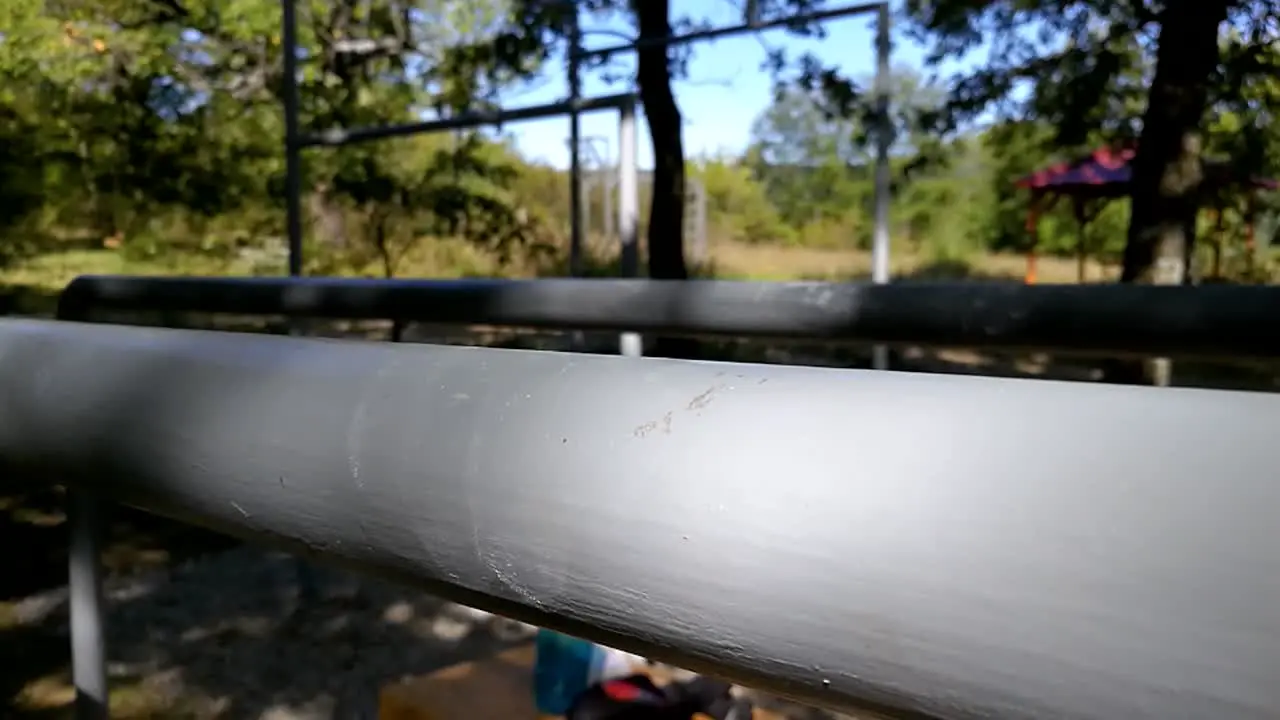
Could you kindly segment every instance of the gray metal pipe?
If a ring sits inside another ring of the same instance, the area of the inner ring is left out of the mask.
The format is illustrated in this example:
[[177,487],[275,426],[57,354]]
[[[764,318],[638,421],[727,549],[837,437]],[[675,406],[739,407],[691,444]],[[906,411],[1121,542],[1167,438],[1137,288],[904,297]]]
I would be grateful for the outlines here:
[[[74,713],[75,720],[105,720],[110,717],[109,683],[107,677],[107,653],[102,555],[106,529],[103,515],[107,509],[94,488],[73,485],[67,488],[66,496],[68,541],[68,609],[71,640],[72,679],[75,690]],[[78,313],[85,307],[65,302],[65,294],[60,300],[57,315],[61,321],[78,321],[86,319]]]
[[93,488],[75,487],[68,490],[67,499],[69,539],[68,550],[68,611],[70,616],[72,673],[75,690],[74,713],[76,720],[106,720],[109,716],[109,692],[106,669],[107,662],[101,553],[105,529],[102,516],[104,508]]
[[679,47],[698,42],[721,39],[768,30],[805,26],[872,12],[888,4],[883,2],[872,2],[803,12],[762,22],[750,22],[736,25],[698,30],[682,34],[644,39],[607,47],[580,50],[578,56],[580,60],[605,59],[617,54],[658,47]]
[[[887,2],[879,7],[877,17],[875,86],[877,123],[875,130],[876,157],[874,175],[874,228],[872,250],[872,281],[877,284],[887,284],[890,278],[890,254],[891,250],[890,229],[891,191],[890,152],[895,129],[891,114],[891,68],[890,64],[891,42],[891,15]],[[873,350],[873,366],[877,369],[889,369],[888,349],[884,346],[876,346]]]
[[584,229],[583,182],[581,156],[581,114],[578,107],[581,97],[581,70],[577,52],[581,45],[581,31],[578,5],[573,4],[570,9],[569,43],[566,72],[569,91],[569,103],[568,112],[570,128],[569,147],[570,171],[570,233],[569,276],[580,277],[583,273]]
[[[634,278],[640,276],[639,229],[638,141],[636,105],[633,101],[623,105],[619,111],[618,165],[618,222],[620,245],[620,270],[623,277]],[[628,332],[622,334],[619,339],[620,354],[628,356],[640,356],[643,352],[643,339],[639,334]]]
[[51,322],[0,320],[0,470],[10,477],[63,477],[149,510],[416,585],[446,597],[826,706],[900,711],[909,717],[1099,720],[1132,719],[1273,718],[1280,705],[1280,522],[1279,444],[1280,397],[1258,394],[693,362],[473,348],[380,344]]
[[73,281],[63,294],[63,304],[82,313],[94,310],[172,311],[410,320],[450,324],[489,324],[539,328],[856,341],[995,349],[1240,359],[1280,357],[1280,335],[1273,331],[1280,309],[1280,286],[1206,286],[1194,288],[1121,285],[1030,286],[998,283],[889,284],[618,280],[370,280],[331,278],[183,278],[84,276]]
[[300,147],[323,146],[334,147],[381,139],[470,128],[568,115],[572,113],[579,114],[622,107],[624,103],[632,101],[633,95],[624,93],[600,97],[561,101],[541,105],[507,109],[468,112],[450,118],[398,125],[346,129],[338,128],[321,131],[302,137],[299,142]]

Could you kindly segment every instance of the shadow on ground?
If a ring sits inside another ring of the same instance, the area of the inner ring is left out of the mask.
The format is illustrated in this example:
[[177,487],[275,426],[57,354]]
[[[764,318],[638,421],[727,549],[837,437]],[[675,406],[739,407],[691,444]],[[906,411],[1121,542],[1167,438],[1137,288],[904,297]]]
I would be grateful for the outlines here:
[[[295,558],[246,546],[203,560],[109,582],[109,637],[113,718],[262,718],[299,720],[376,717],[377,690],[387,682],[489,654],[528,637],[527,630],[414,591],[325,568],[314,568],[319,598],[300,602]],[[70,689],[65,667],[27,669],[23,684],[0,716],[28,720],[69,717]],[[0,644],[67,645],[65,593],[61,590],[29,598],[15,610],[17,630],[0,635]]]
[[0,316],[12,315],[21,316],[35,316],[52,317],[55,312],[59,293],[51,291],[42,287],[26,285],[0,284]]
[[[18,550],[4,553],[0,575],[0,717],[27,717],[12,704],[28,685],[38,679],[63,672],[70,658],[67,637],[32,619],[46,615],[49,605],[60,604],[66,581],[67,551],[64,493],[59,487],[21,488],[0,484],[0,548]],[[227,537],[120,506],[110,513],[104,563],[109,573],[126,577],[168,567],[195,557],[233,547],[236,543]]]

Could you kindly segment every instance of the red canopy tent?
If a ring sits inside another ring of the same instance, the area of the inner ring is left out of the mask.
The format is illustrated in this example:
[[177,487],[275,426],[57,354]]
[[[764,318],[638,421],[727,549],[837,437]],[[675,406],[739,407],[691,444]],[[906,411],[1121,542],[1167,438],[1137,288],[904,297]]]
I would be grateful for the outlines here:
[[[1089,211],[1098,207],[1096,201],[1104,201],[1128,196],[1136,149],[1130,147],[1121,149],[1103,148],[1075,160],[1054,165],[1035,172],[1016,181],[1016,186],[1030,190],[1032,196],[1026,226],[1032,240],[1027,258],[1026,283],[1036,283],[1036,263],[1037,227],[1039,215],[1049,209],[1063,197],[1072,199],[1080,231],[1078,250],[1078,280],[1084,282],[1087,251],[1085,244],[1085,227],[1095,213]],[[1240,177],[1227,163],[1205,160],[1205,182],[1211,192],[1219,192],[1230,187],[1241,187],[1251,190],[1273,190],[1280,187],[1276,180],[1251,177]],[[1253,226],[1251,216],[1247,231],[1251,248]],[[1219,207],[1218,218],[1221,227],[1222,215]]]

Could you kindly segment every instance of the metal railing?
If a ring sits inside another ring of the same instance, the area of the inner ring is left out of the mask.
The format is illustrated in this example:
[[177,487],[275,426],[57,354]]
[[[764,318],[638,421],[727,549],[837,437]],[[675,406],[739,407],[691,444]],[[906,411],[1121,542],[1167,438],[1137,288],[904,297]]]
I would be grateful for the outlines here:
[[[1267,330],[1280,314],[1280,287],[1029,286],[992,284],[870,285],[821,283],[669,282],[638,280],[534,280],[393,281],[322,278],[183,278],[88,276],[74,280],[61,297],[59,318],[85,322],[101,311],[194,312],[355,319],[390,319],[461,325],[482,324],[557,329],[591,329],[621,332],[815,339],[869,343],[968,346],[989,349],[1186,356],[1206,358],[1280,358],[1280,338]],[[1032,445],[1046,445],[1035,453],[1070,446],[1075,440],[1050,441],[1040,433],[1088,434],[1094,440],[1101,439],[1089,409],[1094,402],[1135,402],[1137,407],[1171,404],[1180,417],[1191,417],[1182,405],[1218,414],[1217,427],[1231,436],[1251,437],[1262,415],[1280,408],[1271,401],[1233,393],[1176,395],[1184,401],[1154,400],[1141,389],[1096,390],[1084,385],[1046,391],[985,380],[984,391],[998,392],[987,401],[1020,408],[1037,427],[1029,436]],[[70,489],[72,540],[70,567],[72,630],[80,717],[105,718],[106,677],[96,500],[91,483],[72,483]],[[703,401],[689,400],[685,410],[648,415],[628,411],[621,415],[635,420],[635,433],[667,443],[678,414],[682,425],[696,417],[706,399],[745,387],[748,375],[762,384],[799,372],[814,390],[825,382],[837,388],[848,382],[871,391],[872,405],[892,414],[893,402],[914,406],[928,393],[968,393],[970,380],[921,380],[927,387],[900,380],[873,381],[800,370],[718,365],[702,392],[710,392]],[[666,362],[650,365],[590,365],[616,373],[620,383],[630,374],[628,389],[616,392],[668,393],[668,388],[653,373],[685,376]],[[799,430],[777,428],[768,417],[786,417],[788,423],[800,421],[802,409],[786,394],[766,393],[735,413],[760,412],[755,423],[785,436]],[[169,336],[210,349],[213,337],[224,337],[231,346],[271,348],[306,358],[311,346],[259,344],[230,335],[128,333],[127,337],[161,340]],[[731,461],[712,461],[730,440],[718,436],[690,467],[716,477]],[[1160,472],[1131,469],[1136,475],[1156,477],[1167,471],[1164,458],[1114,446],[1108,460],[1117,467],[1149,457],[1160,464]],[[579,388],[571,394],[557,396],[565,413],[588,413],[584,398],[596,397]],[[456,387],[452,397],[471,397],[470,390],[427,373],[418,378],[434,387]],[[16,332],[19,345],[38,341],[46,326],[21,325]],[[528,608],[518,609],[485,596],[481,606],[527,618]],[[444,588],[443,595],[464,601],[478,600],[473,588]],[[442,405],[424,401],[417,422],[429,424]],[[695,471],[664,467],[652,457],[645,464],[658,474]],[[1128,438],[1139,445],[1164,442],[1164,438],[1145,439],[1144,431],[1131,431]],[[822,473],[823,478],[841,474],[842,461],[832,457]],[[1073,463],[1088,463],[1096,450],[1082,444]],[[974,418],[984,415],[981,393],[975,393],[969,411]],[[467,357],[489,369],[494,356],[485,351]],[[571,369],[585,356],[557,355],[555,361]],[[787,440],[774,443],[782,454],[770,461],[782,473]],[[0,459],[22,453],[19,445],[0,445]],[[945,455],[976,452],[947,440]],[[852,411],[836,405],[820,410],[832,419]],[[1029,460],[1035,454],[1022,448],[1020,439],[1008,450]],[[592,451],[609,458],[603,447],[588,451],[574,445],[584,464]],[[90,336],[112,346],[114,335],[95,330]],[[747,668],[719,663],[713,669],[734,673]],[[533,602],[535,615],[556,627],[557,620],[542,617],[539,601]],[[707,657],[667,654],[679,660],[707,661]],[[12,377],[21,377],[21,366],[0,368]],[[874,389],[885,384],[903,395],[895,401],[889,391]],[[846,437],[859,437],[861,432],[851,427],[839,431]],[[270,372],[288,376],[286,365],[272,365]],[[1180,444],[1192,430],[1175,426]],[[464,357],[440,348],[433,357]],[[855,443],[858,458],[875,450]],[[757,432],[735,420],[734,432]],[[865,688],[841,700],[876,694]],[[70,339],[77,330],[48,330]],[[616,639],[597,630],[587,637]],[[543,368],[551,360],[536,360],[529,365]],[[163,513],[167,509],[143,503],[143,507]],[[155,353],[140,349],[139,362]],[[1060,450],[1051,462],[1067,462]],[[23,424],[17,416],[0,421]],[[1106,475],[1120,483],[1134,480]],[[791,384],[774,384],[780,393]],[[1219,442],[1206,436],[1199,443]],[[367,382],[352,376],[353,385]],[[912,431],[910,437],[930,438]],[[836,694],[811,699],[844,697]],[[541,386],[539,394],[553,391]]]
[[[81,718],[106,716],[95,498],[111,498],[285,549],[324,548],[320,555],[463,602],[830,707],[892,711],[904,717],[978,718],[1270,717],[1280,698],[1268,672],[1280,663],[1277,559],[1280,448],[1270,435],[1280,416],[1280,397],[1261,394],[1005,380],[355,342],[8,320],[0,325],[0,461],[9,473],[64,479],[72,490],[71,611]],[[95,310],[178,310],[519,325],[1176,355],[1280,358],[1271,322],[1280,310],[1280,289],[679,283],[624,281],[454,282],[99,277],[77,279],[63,296],[62,317],[88,319]]]

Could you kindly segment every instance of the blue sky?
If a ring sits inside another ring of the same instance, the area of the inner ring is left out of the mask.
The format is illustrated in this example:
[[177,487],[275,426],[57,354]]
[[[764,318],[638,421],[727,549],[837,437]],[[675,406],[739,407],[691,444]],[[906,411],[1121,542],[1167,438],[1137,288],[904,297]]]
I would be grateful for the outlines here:
[[[739,153],[746,147],[752,122],[771,100],[771,77],[759,68],[766,55],[766,47],[784,48],[789,56],[811,51],[826,62],[840,66],[846,74],[859,78],[875,71],[874,14],[832,20],[826,23],[827,37],[820,39],[797,38],[780,29],[695,45],[687,78],[676,85],[675,92],[684,117],[686,152],[691,157],[721,152]],[[568,166],[568,118],[558,118],[508,125],[504,129],[527,157],[563,168]],[[568,97],[563,62],[558,59],[548,64],[548,72],[531,86],[508,94],[503,104],[513,107],[553,102]],[[737,24],[743,20],[736,4],[730,0],[689,0],[673,4],[691,16],[708,18],[715,25]],[[582,123],[583,136],[599,138],[595,145],[609,159],[616,157],[617,115],[611,111],[584,115]],[[924,51],[894,33],[893,64],[920,66]],[[610,84],[597,72],[583,72],[584,96],[603,95],[625,91],[622,81]],[[647,128],[640,112],[639,162],[642,169],[653,166]],[[583,43],[588,47],[618,45],[618,38],[587,35]],[[601,26],[584,20],[584,32]],[[624,25],[606,28],[624,32]]]

